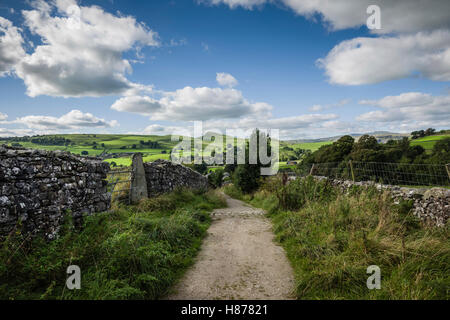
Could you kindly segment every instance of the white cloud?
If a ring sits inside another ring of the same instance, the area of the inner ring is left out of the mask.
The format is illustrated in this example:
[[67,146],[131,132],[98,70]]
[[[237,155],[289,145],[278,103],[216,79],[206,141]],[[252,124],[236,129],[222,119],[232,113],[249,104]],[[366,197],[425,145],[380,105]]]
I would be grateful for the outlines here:
[[203,51],[208,52],[210,51],[210,48],[208,44],[204,42],[201,43],[201,44]]
[[231,74],[227,73],[217,73],[216,76],[216,80],[220,86],[229,87],[231,88],[237,85],[238,83],[237,79],[232,76]]
[[84,113],[78,110],[73,110],[68,113],[60,117],[46,116],[39,116],[31,115],[19,118],[18,118],[10,123],[27,125],[26,126],[31,129],[52,130],[62,130],[86,128],[106,128],[118,126],[117,120],[109,121],[96,117],[90,113]]
[[450,0],[431,0],[427,1],[419,0],[379,0],[375,2],[368,0],[287,0],[262,1],[242,0],[237,1],[229,0],[208,0],[212,4],[225,3],[231,8],[239,6],[249,9],[268,2],[282,3],[298,14],[314,20],[319,16],[330,30],[337,30],[360,27],[365,25],[369,16],[366,11],[369,5],[377,4],[381,8],[381,30],[370,30],[377,35],[394,34],[394,36],[378,38],[357,38],[341,42],[323,59],[318,60],[319,65],[323,67],[331,83],[335,84],[352,85],[371,84],[389,80],[404,78],[418,75],[436,81],[450,81]]
[[0,113],[0,121],[3,121],[7,119],[8,117],[8,115],[1,112]]
[[209,3],[213,5],[223,4],[227,5],[232,9],[239,7],[239,6],[250,10],[257,6],[260,6],[269,1],[267,0],[200,0],[197,2],[204,3]]
[[366,122],[383,124],[394,130],[408,131],[410,129],[425,127],[447,127],[450,122],[450,96],[433,96],[429,94],[417,92],[410,92],[401,94],[397,96],[387,96],[378,100],[362,100],[359,104],[370,105],[380,109],[359,115],[355,120]]
[[210,88],[206,87],[194,88],[188,87],[171,92],[165,92],[160,99],[156,99],[146,96],[132,96],[120,98],[110,107],[115,111],[130,112],[148,116],[153,120],[203,120],[229,118],[237,118],[251,114],[255,117],[263,117],[269,115],[272,108],[269,104],[261,102],[251,103],[245,99],[240,91],[234,89]]
[[28,129],[12,129],[0,128],[0,137],[4,137],[21,136],[33,135],[34,133],[32,130]]
[[339,118],[339,116],[335,114],[307,114],[303,115],[280,118],[264,119],[259,119],[247,118],[242,120],[238,122],[237,127],[254,128],[260,127],[262,128],[266,128],[281,129],[285,130],[307,128],[311,125],[314,124],[331,120]]
[[183,38],[183,39],[178,40],[174,39],[171,39],[169,45],[171,47],[173,47],[184,46],[188,44],[188,41],[187,40]]
[[404,35],[392,37],[372,38],[360,38],[344,41],[334,47],[327,57],[318,61],[319,65],[324,68],[331,82],[335,84],[353,85],[370,84],[418,75],[437,81],[450,81],[450,30],[438,30],[430,33],[419,33],[412,35]]
[[[334,114],[309,114],[290,117],[278,118],[257,119],[249,117],[235,120],[228,119],[222,120],[210,120],[202,122],[203,134],[207,132],[216,132],[224,134],[228,133],[232,135],[236,135],[241,138],[256,128],[265,129],[279,129],[281,138],[286,139],[302,137],[310,137],[319,135],[326,136],[333,132],[334,127],[341,129],[345,126],[346,131],[350,130],[348,124],[343,124],[335,120],[339,117]],[[167,135],[171,135],[194,136],[194,127],[192,122],[183,123],[178,126],[168,126],[160,124],[153,124],[138,132],[133,132],[129,134]]]
[[349,103],[350,103],[351,99],[344,99],[342,100],[341,100],[337,103],[325,105],[316,104],[309,108],[309,111],[313,112],[317,112],[332,108],[337,107],[343,106]]
[[146,127],[140,134],[151,135],[173,135],[171,134],[180,135],[187,135],[192,136],[191,131],[193,131],[192,126],[165,126],[158,124],[154,124]]
[[373,0],[204,0],[203,2],[207,2],[215,5],[223,3],[227,5],[231,8],[235,8],[239,6],[247,9],[251,9],[257,6],[272,2],[284,4],[298,14],[310,18],[315,19],[318,14],[321,17],[323,22],[328,25],[331,30],[338,30],[358,27],[366,24],[367,19],[369,15],[365,12],[369,5],[375,4],[380,6],[381,12],[382,30],[372,30],[377,33],[406,32],[416,32],[422,30],[431,30],[450,27],[450,2],[447,0],[430,0],[426,1],[420,0],[378,0],[374,2]]
[[207,121],[203,123],[203,132],[212,131],[225,133],[227,129],[242,131],[252,130],[256,128],[265,129],[278,129],[280,133],[280,138],[285,139],[296,138],[304,136],[330,135],[331,129],[322,127],[328,122],[336,120],[339,116],[335,114],[306,114],[297,116],[278,118],[257,119],[249,117],[236,120],[221,120]]
[[23,39],[20,32],[18,28],[13,26],[12,22],[0,16],[0,77],[5,75],[11,72],[16,64],[25,56],[25,52],[22,46],[23,44]]
[[320,105],[314,105],[308,109],[310,110],[308,111],[314,112],[318,112],[323,110],[324,108],[324,106]]
[[145,46],[158,46],[157,34],[131,16],[115,15],[106,12],[98,6],[78,6],[75,0],[58,0],[49,4],[42,1],[33,1],[34,9],[23,11],[25,23],[32,33],[41,38],[42,44],[37,46],[32,54],[28,55],[17,64],[16,69],[17,75],[24,80],[27,87],[27,95],[34,97],[40,95],[60,96],[65,97],[98,96],[124,93],[139,86],[129,81],[126,77],[126,73],[131,73],[132,69],[129,61],[122,58],[122,54],[127,51]]

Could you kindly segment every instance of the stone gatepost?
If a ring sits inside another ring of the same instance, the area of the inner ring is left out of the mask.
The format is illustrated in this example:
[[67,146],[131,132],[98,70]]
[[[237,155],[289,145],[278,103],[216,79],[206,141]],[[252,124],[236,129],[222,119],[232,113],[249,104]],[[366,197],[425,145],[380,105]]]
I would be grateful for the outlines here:
[[136,204],[142,200],[148,198],[147,182],[146,180],[145,171],[143,163],[142,153],[135,153],[132,158],[132,170],[131,179],[130,196],[130,200],[131,204]]

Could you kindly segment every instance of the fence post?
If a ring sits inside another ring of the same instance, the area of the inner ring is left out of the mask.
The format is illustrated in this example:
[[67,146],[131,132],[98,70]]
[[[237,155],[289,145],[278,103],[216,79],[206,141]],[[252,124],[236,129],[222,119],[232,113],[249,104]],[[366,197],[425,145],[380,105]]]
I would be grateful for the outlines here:
[[312,164],[312,167],[311,167],[309,175],[313,175],[315,166],[315,164]]
[[353,167],[352,160],[349,160],[349,163],[351,171],[352,179],[354,183],[355,181],[355,179]]
[[449,179],[450,179],[450,164],[447,164],[445,165],[446,169]]
[[131,174],[130,195],[130,200],[131,204],[136,204],[143,199],[148,198],[148,194],[147,185],[144,166],[143,163],[142,153],[135,153],[132,158],[132,170]]

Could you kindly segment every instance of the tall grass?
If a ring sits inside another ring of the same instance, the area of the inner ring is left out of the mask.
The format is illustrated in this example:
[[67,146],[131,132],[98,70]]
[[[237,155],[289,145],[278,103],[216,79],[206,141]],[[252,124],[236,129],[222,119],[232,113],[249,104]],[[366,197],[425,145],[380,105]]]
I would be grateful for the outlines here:
[[[294,269],[296,280],[296,291],[298,299],[448,299],[450,291],[450,248],[448,223],[444,228],[428,228],[410,213],[411,203],[405,202],[395,205],[387,193],[381,193],[374,189],[353,188],[348,194],[342,194],[336,190],[328,191],[326,186],[311,179],[285,186],[287,194],[298,199],[283,206],[273,187],[280,181],[271,181],[268,185],[273,186],[263,188],[254,194],[240,197],[253,205],[266,209],[272,219],[277,240],[283,245]],[[366,270],[369,265],[378,265],[381,270],[381,289],[369,290],[366,285],[367,277]]]
[[[0,299],[156,299],[164,295],[191,263],[198,250],[210,222],[209,212],[215,208],[222,207],[226,204],[223,199],[214,193],[198,194],[185,190],[177,190],[172,193],[144,201],[136,206],[123,206],[110,213],[101,213],[86,218],[83,231],[75,231],[68,220],[58,239],[48,243],[40,238],[28,241],[19,234],[13,235],[0,244]],[[81,269],[81,290],[68,290],[65,286],[67,276],[66,269],[69,265],[78,265]]]

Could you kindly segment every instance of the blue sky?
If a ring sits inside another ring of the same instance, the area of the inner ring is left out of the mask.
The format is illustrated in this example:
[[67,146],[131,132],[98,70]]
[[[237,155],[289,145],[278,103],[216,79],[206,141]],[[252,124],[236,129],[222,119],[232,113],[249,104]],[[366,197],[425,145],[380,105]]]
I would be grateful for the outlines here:
[[[169,134],[178,128],[190,128],[193,120],[203,120],[205,129],[246,128],[259,127],[280,129],[282,138],[300,138],[323,137],[339,134],[385,130],[403,132],[430,127],[448,128],[450,123],[450,100],[449,96],[450,62],[449,1],[431,0],[427,8],[411,6],[411,1],[401,0],[391,7],[387,1],[378,1],[381,8],[381,30],[369,30],[365,24],[367,4],[363,1],[337,1],[331,6],[326,1],[272,0],[214,0],[142,1],[108,0],[0,1],[0,67],[0,136],[51,133],[55,132]],[[218,82],[218,73],[223,73],[224,81]]]

